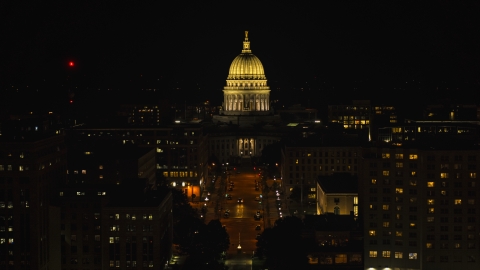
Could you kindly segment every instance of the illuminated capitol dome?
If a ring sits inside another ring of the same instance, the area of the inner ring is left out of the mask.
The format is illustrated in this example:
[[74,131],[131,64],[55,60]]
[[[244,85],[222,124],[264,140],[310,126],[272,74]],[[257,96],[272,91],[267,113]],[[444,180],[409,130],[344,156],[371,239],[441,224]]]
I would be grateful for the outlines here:
[[267,85],[267,81],[261,61],[251,52],[250,45],[248,38],[248,31],[246,31],[241,54],[235,58],[230,66],[229,72],[223,92],[224,92],[223,110],[220,114],[227,115],[266,115],[271,113],[270,108],[270,90]]

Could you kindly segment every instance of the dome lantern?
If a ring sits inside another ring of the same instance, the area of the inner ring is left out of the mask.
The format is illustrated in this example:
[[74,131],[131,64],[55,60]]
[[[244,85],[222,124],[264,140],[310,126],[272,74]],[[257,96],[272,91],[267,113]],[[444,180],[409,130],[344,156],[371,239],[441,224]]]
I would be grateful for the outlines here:
[[251,79],[260,79],[264,80],[266,79],[263,66],[260,60],[251,52],[250,43],[248,39],[248,31],[245,31],[245,39],[243,42],[243,48],[241,54],[236,57],[233,61],[230,67],[229,74],[226,80]]

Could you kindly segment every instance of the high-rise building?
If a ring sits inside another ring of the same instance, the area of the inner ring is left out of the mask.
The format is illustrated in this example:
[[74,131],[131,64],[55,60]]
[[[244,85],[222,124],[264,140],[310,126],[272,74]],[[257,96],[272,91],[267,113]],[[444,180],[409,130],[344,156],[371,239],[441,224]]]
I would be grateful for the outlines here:
[[66,147],[62,130],[54,129],[49,117],[32,115],[22,116],[2,124],[2,130],[0,138],[0,269],[60,269],[60,238],[58,234],[60,227],[59,222],[60,212],[52,198],[57,187],[65,182],[66,172]]
[[365,249],[365,269],[372,269],[469,269],[480,269],[478,238],[479,234],[478,221],[478,212],[479,202],[477,196],[480,191],[478,181],[478,172],[480,157],[478,149],[474,146],[463,149],[451,149],[446,144],[443,148],[423,147],[419,148],[407,147],[373,147],[364,151],[361,158],[362,162],[359,176],[360,184],[360,215],[364,221]]

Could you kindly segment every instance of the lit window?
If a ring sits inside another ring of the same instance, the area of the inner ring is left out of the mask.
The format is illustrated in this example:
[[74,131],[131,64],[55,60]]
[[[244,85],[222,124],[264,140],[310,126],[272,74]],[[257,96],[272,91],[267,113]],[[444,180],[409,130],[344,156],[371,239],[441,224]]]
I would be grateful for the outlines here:
[[427,222],[434,222],[434,217],[427,217]]
[[428,208],[428,212],[429,214],[433,214],[434,212],[434,208],[432,207],[433,208]]
[[389,222],[383,222],[383,227],[386,228],[390,227]]
[[409,224],[410,228],[416,228],[416,224],[415,223],[411,223]]
[[414,260],[418,259],[418,257],[417,253],[409,253],[409,259],[416,259]]
[[396,162],[396,168],[403,168],[403,162]]
[[384,210],[389,210],[389,205],[383,205],[382,208]]
[[434,187],[434,182],[427,182],[427,187],[432,188]]
[[120,214],[115,214],[115,220],[119,220],[120,218]]
[[403,257],[403,252],[395,252],[395,258],[398,259],[402,259]]
[[99,168],[100,170],[103,169],[103,165],[99,165]]
[[374,230],[370,230],[369,232],[369,236],[375,236],[376,235],[376,231]]
[[77,194],[76,192],[77,196],[84,196],[85,194],[85,192],[77,192]]
[[409,157],[409,159],[418,159],[418,155],[416,154],[410,154]]
[[432,249],[433,248],[433,244],[429,242],[426,243],[426,248],[428,249]]
[[82,174],[86,174],[86,170],[82,170]]
[[59,196],[63,196],[64,194],[62,190],[59,194]]
[[153,220],[153,215],[151,214],[149,214],[148,218],[149,220]]
[[396,231],[395,234],[395,236],[400,237],[401,237],[403,233],[401,232],[403,231]]
[[377,251],[369,251],[369,257],[373,258],[377,257]]
[[401,194],[403,193],[403,188],[396,188],[396,193]]
[[428,199],[427,202],[428,205],[434,205],[435,200],[433,199]]
[[469,174],[470,176],[470,178],[476,178],[476,173],[474,172]]
[[377,180],[376,179],[372,179],[371,182],[371,184],[376,184],[377,182]]
[[385,158],[390,158],[390,154],[388,153],[382,153],[382,158],[387,159]]
[[99,179],[103,179],[103,175],[99,175]]
[[449,174],[447,173],[440,173],[440,178],[449,178]]
[[389,171],[383,171],[382,175],[383,173],[383,176],[389,176]]
[[454,202],[455,205],[461,205],[462,202],[461,199],[455,199]]
[[395,154],[395,158],[398,159],[403,159],[403,154]]
[[112,244],[114,243],[114,237],[109,237],[109,243]]
[[382,257],[387,258],[391,257],[390,256],[390,253],[392,252],[388,251],[382,251]]

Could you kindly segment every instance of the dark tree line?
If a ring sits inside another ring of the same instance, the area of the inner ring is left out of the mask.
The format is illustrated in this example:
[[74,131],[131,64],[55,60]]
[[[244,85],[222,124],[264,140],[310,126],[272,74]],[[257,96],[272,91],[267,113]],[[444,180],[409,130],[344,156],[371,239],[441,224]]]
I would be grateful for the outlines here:
[[304,226],[301,219],[293,216],[287,216],[284,218],[276,220],[274,227],[265,229],[259,238],[257,244],[257,249],[256,254],[261,258],[265,259],[265,263],[264,267],[270,269],[305,269],[308,265],[307,251],[306,248],[307,244],[302,237],[302,234]]
[[173,243],[178,246],[179,251],[188,256],[185,264],[182,269],[224,269],[221,261],[223,252],[226,252],[230,244],[229,236],[219,220],[212,220],[206,225],[200,215],[200,211],[190,205],[186,196],[179,190],[175,189],[171,189],[173,196]]

